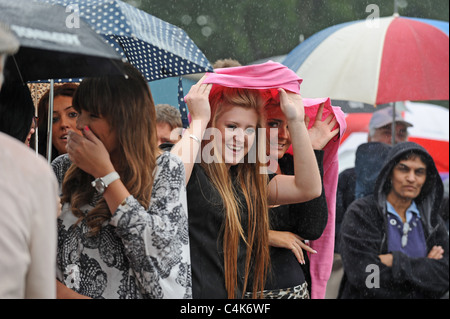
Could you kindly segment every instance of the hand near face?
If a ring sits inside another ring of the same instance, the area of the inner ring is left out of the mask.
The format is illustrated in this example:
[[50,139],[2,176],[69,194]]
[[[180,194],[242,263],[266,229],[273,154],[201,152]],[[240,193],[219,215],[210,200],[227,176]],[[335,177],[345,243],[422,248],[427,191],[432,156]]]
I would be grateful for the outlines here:
[[72,162],[85,172],[95,177],[95,178],[102,177],[114,171],[114,167],[111,162],[109,154],[103,143],[99,140],[91,130],[86,126],[83,130],[83,137],[73,132],[69,132],[68,142],[66,148]]
[[206,78],[206,74],[198,83],[192,86],[188,94],[185,99],[191,116],[192,120],[200,120],[204,121],[209,122],[211,115],[211,110],[209,100],[209,95],[213,84],[203,84],[203,82]]
[[[321,150],[327,145],[330,140],[336,136],[339,132],[339,127],[335,128],[337,125],[337,120],[335,116],[331,114],[326,118],[322,120],[323,117],[324,103],[322,103],[319,108],[316,116],[316,120],[313,125],[308,131],[311,142],[313,149],[317,150]],[[305,116],[305,123],[306,127],[309,127],[310,118],[307,116]]]
[[298,94],[287,92],[283,89],[279,88],[280,101],[280,105],[283,112],[288,122],[293,121],[297,121],[304,122],[305,118],[305,114],[303,101],[302,97]]

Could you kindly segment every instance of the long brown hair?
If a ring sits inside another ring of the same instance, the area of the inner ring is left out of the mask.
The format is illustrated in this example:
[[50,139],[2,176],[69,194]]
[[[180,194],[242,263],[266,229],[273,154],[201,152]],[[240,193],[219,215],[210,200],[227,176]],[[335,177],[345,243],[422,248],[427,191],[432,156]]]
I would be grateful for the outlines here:
[[[212,114],[209,127],[216,127],[217,120],[230,104],[248,109],[255,109],[259,116],[257,125],[256,140],[253,146],[256,150],[257,155],[256,163],[251,163],[247,154],[243,163],[238,164],[236,168],[236,182],[233,183],[230,171],[220,159],[209,164],[201,163],[210,179],[222,198],[224,209],[223,240],[225,284],[229,298],[236,298],[236,290],[238,286],[238,280],[237,259],[240,239],[244,240],[247,247],[243,291],[245,293],[251,272],[253,281],[253,297],[256,297],[258,292],[263,290],[266,276],[270,261],[268,238],[269,224],[268,217],[267,188],[268,180],[267,174],[262,173],[264,166],[260,160],[265,153],[265,143],[258,129],[265,126],[262,109],[262,104],[259,91],[253,90],[225,88],[220,86],[214,86],[210,95],[210,101]],[[246,204],[248,212],[248,226],[246,235],[241,224],[241,209]],[[239,202],[237,192],[241,192],[246,200],[244,204]],[[203,140],[203,148],[209,142]],[[215,151],[213,156],[217,156]]]
[[[86,79],[80,85],[73,99],[73,107],[79,112],[83,110],[104,117],[109,123],[111,128],[117,132],[119,151],[118,162],[115,168],[128,191],[147,209],[150,202],[157,156],[160,154],[157,143],[155,105],[147,83],[140,73],[130,65],[126,65],[126,75]],[[85,217],[92,234],[97,234],[104,222],[110,219],[112,213],[103,198],[97,202],[95,207],[85,216],[79,208],[83,205],[93,202],[94,191],[90,183],[94,178],[80,169],[76,165],[72,165],[67,172],[62,187],[62,203],[70,203],[74,214],[81,219]]]
[[[47,90],[45,94],[40,98],[38,105],[38,121],[37,125],[40,133],[41,134],[38,143],[38,151],[42,156],[46,157],[47,153],[47,140],[46,136],[48,128],[48,114],[50,94],[50,90]],[[73,97],[78,87],[78,83],[67,83],[60,85],[55,85],[54,90],[54,98],[60,96]],[[52,145],[52,156],[51,160],[53,160],[60,155],[57,149]],[[34,143],[35,138],[31,138],[32,142]]]

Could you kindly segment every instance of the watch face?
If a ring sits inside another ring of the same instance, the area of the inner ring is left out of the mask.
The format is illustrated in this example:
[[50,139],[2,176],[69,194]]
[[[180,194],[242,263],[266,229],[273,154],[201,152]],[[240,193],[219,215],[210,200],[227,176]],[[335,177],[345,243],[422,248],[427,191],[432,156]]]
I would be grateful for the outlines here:
[[104,182],[100,179],[96,179],[98,180],[95,180],[95,188],[101,195],[105,190],[105,186]]
[[98,178],[91,182],[91,185],[96,189],[98,193],[103,194],[108,185],[115,181],[115,180],[120,179],[120,177],[117,172],[113,172],[101,178]]

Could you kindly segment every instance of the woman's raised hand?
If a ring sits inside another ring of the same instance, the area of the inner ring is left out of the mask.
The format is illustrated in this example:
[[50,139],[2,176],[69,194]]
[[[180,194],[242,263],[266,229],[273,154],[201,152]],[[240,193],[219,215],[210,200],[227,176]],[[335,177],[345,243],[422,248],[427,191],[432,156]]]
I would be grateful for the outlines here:
[[280,105],[281,109],[286,117],[287,122],[293,121],[297,121],[304,122],[305,118],[305,113],[303,101],[302,97],[298,94],[287,92],[281,88],[279,89],[280,101]]
[[212,88],[212,84],[202,84],[206,78],[206,74],[198,83],[192,86],[188,94],[185,98],[191,117],[191,122],[189,128],[185,131],[181,140],[172,148],[171,152],[177,156],[179,156],[184,163],[186,176],[186,185],[188,182],[190,177],[199,152],[201,152],[201,142],[207,126],[210,120],[211,114],[211,109],[209,101],[209,95]]
[[206,75],[204,75],[197,84],[193,85],[185,98],[189,111],[192,121],[196,120],[200,120],[204,121],[209,122],[211,114],[211,110],[209,100],[209,95],[212,88],[212,84],[203,84],[204,80],[206,79]]
[[[308,131],[311,142],[313,149],[318,150],[322,150],[329,142],[332,139],[338,134],[340,130],[338,125],[337,120],[333,113],[332,113],[322,120],[323,116],[323,112],[325,104],[323,102],[319,108],[316,117],[316,119],[313,125]],[[305,116],[305,123],[306,127],[309,127],[310,118],[307,116]]]

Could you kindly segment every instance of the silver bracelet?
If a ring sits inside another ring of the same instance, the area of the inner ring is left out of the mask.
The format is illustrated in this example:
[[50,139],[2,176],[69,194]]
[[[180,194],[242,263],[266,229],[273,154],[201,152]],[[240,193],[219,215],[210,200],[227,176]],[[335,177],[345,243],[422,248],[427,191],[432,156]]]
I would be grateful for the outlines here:
[[201,144],[201,140],[196,136],[192,134],[190,134],[190,138],[191,138],[196,141],[200,144]]

